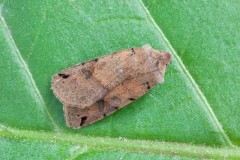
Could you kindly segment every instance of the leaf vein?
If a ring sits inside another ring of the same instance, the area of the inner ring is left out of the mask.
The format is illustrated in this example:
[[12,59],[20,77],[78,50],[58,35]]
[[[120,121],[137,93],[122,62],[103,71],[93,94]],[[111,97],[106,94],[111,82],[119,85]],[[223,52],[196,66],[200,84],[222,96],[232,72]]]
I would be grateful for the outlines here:
[[145,5],[142,0],[139,0],[140,4],[145,12],[149,21],[157,30],[164,41],[171,51],[181,69],[196,92],[200,99],[204,105],[205,108],[203,108],[207,111],[209,119],[213,122],[214,126],[218,129],[222,136],[227,146],[233,147],[234,146],[225,132],[221,126],[222,126],[216,116],[213,110],[203,92],[201,91],[196,82],[191,75],[184,64],[181,59],[168,40],[161,29],[159,25],[157,25],[157,24],[153,18]]
[[149,140],[137,140],[114,138],[98,137],[94,137],[79,135],[72,135],[61,133],[57,135],[55,133],[42,131],[21,130],[13,128],[7,127],[7,128],[0,130],[0,137],[4,137],[16,139],[24,139],[31,140],[37,142],[41,141],[42,142],[62,143],[75,145],[75,147],[80,147],[72,155],[69,159],[73,159],[86,152],[91,149],[100,150],[104,149],[107,150],[116,150],[131,152],[139,152],[159,154],[172,155],[174,150],[174,155],[182,156],[186,156],[200,158],[204,157],[205,158],[226,159],[226,158],[230,159],[232,158],[239,159],[240,156],[239,147],[232,148],[228,147],[222,148],[218,148],[201,145],[196,145],[180,143],[170,142],[165,142]]
[[39,89],[38,89],[31,73],[26,63],[21,55],[21,54],[13,38],[5,20],[1,13],[1,9],[0,12],[0,24],[1,22],[5,31],[5,33],[4,33],[7,40],[10,44],[14,50],[14,51],[16,58],[18,58],[20,62],[23,67],[23,70],[27,76],[26,78],[28,79],[30,83],[29,85],[32,86],[33,90],[35,93],[36,98],[43,107],[48,115],[49,118],[56,132],[60,132],[60,130],[56,123],[55,122],[50,112],[41,95]]

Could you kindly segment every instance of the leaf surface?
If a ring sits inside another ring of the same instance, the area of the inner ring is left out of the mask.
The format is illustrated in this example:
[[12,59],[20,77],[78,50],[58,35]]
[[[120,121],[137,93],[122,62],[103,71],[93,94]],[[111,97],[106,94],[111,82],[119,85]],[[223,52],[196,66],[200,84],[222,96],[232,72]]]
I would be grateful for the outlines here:
[[[240,50],[239,43],[239,29],[240,25],[238,11],[240,6],[236,1],[218,2],[190,1],[186,2],[182,1],[128,1],[54,1],[1,1],[0,29],[1,85],[0,92],[1,110],[0,115],[2,146],[8,146],[3,157],[16,157],[20,154],[26,152],[26,146],[33,145],[34,151],[29,149],[29,154],[22,154],[22,159],[32,154],[37,157],[39,153],[46,148],[51,148],[43,153],[42,158],[55,158],[52,152],[60,152],[59,157],[72,159],[84,157],[89,158],[100,157],[104,159],[113,155],[120,157],[126,154],[125,159],[152,158],[181,159],[188,158],[208,158],[239,157],[238,147],[240,143],[239,94],[239,58],[237,54]],[[131,47],[139,47],[145,44],[151,44],[154,48],[171,52],[174,58],[166,74],[164,83],[156,87],[140,99],[98,122],[79,130],[68,129],[65,125],[61,103],[54,96],[50,88],[50,81],[53,74],[70,66],[123,49]],[[20,152],[10,152],[18,146]],[[216,146],[224,147],[217,150]]]

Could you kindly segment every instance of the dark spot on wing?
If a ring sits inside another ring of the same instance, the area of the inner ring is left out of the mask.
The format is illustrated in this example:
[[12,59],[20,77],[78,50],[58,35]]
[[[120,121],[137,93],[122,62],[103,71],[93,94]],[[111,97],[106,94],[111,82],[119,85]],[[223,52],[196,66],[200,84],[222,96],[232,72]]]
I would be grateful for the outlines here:
[[87,118],[87,116],[83,116],[85,117],[81,117],[81,121],[80,126],[82,126],[85,122]]
[[58,75],[63,78],[66,79],[71,75],[60,73]]
[[151,89],[149,82],[147,82],[147,86],[148,84],[147,89]]
[[100,99],[100,100],[95,103],[97,103],[99,112],[102,113],[104,112],[105,105],[104,102],[105,104],[104,99]]
[[112,99],[111,100],[115,102],[113,103],[121,103],[123,101],[119,98],[120,97],[114,96],[110,98]]
[[88,79],[92,77],[92,73],[86,68],[82,68],[82,72],[85,76],[86,79]]
[[132,53],[135,54],[136,54],[135,50],[133,49],[135,48],[131,48]]
[[152,88],[151,87],[148,81],[147,83],[146,81],[145,85],[146,85],[148,90]]
[[136,99],[134,98],[128,98],[128,100],[133,101]]

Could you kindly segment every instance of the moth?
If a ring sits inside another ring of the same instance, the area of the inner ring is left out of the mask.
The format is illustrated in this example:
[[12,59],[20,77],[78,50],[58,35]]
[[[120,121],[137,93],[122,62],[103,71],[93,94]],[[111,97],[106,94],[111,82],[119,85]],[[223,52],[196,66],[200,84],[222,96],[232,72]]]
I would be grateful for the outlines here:
[[51,85],[53,92],[63,105],[66,123],[68,127],[75,128],[80,128],[93,123],[109,115],[145,94],[154,86],[158,83],[163,83],[165,71],[171,60],[171,55],[167,52],[161,52],[152,48],[150,45],[145,45],[140,48],[131,48],[120,51],[92,60],[82,63],[61,71],[53,75]]

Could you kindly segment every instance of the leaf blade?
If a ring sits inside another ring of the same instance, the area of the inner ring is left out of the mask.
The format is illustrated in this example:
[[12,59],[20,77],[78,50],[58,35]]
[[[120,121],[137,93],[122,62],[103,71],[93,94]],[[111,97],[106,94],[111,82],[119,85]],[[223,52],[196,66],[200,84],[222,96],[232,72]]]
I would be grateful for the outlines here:
[[[239,45],[235,45],[239,42],[240,35],[238,31],[240,24],[240,22],[235,20],[240,18],[236,11],[240,8],[236,1],[222,2],[215,2],[205,3],[203,0],[196,5],[194,0],[186,3],[177,2],[165,3],[164,2],[158,7],[149,1],[145,0],[144,3],[148,6],[158,25],[160,25],[168,39],[179,54],[180,57],[197,83],[199,87],[204,94],[220,124],[227,135],[235,145],[239,145],[239,137],[240,133],[239,118],[240,113],[238,109],[239,105],[239,102],[237,90],[239,90],[239,67],[235,61],[239,61],[239,57],[231,53],[238,53],[240,49]],[[166,14],[156,14],[163,11]],[[167,23],[160,23],[162,22],[169,22]],[[157,3],[160,1],[154,1]],[[218,16],[221,20],[219,21]]]
[[[194,65],[189,64],[188,58],[195,60],[192,56],[181,55],[187,50],[187,45],[180,47],[182,43],[178,37],[176,44],[175,39],[182,30],[177,34],[166,29],[170,23],[167,12],[161,12],[163,25],[159,23],[158,12],[154,12],[154,7],[158,7],[165,2],[157,3],[153,1],[144,1],[145,4],[154,6],[148,9],[137,1],[128,2],[120,1],[115,2],[111,1],[92,2],[86,1],[71,1],[67,2],[51,1],[31,1],[24,3],[19,1],[11,2],[4,1],[3,6],[3,17],[7,20],[6,25],[9,30],[8,37],[4,36],[3,24],[1,25],[0,42],[0,48],[7,48],[2,53],[1,58],[12,52],[9,48],[15,44],[23,61],[29,70],[40,96],[48,107],[50,118],[43,118],[42,122],[36,117],[42,117],[32,108],[26,110],[25,106],[37,106],[24,100],[15,114],[14,105],[6,109],[1,103],[0,108],[6,110],[1,114],[0,123],[7,125],[1,129],[0,135],[12,138],[27,139],[39,141],[44,140],[49,134],[53,137],[58,135],[51,125],[51,119],[55,123],[55,129],[59,126],[66,135],[60,134],[60,140],[64,139],[64,146],[70,143],[79,142],[77,135],[88,135],[81,140],[87,145],[100,139],[96,136],[103,136],[102,141],[108,140],[108,137],[128,137],[126,144],[112,138],[103,147],[119,149],[124,148],[124,152],[119,152],[115,155],[128,154],[128,150],[136,151],[138,155],[142,148],[136,147],[143,141],[136,141],[131,139],[143,140],[147,146],[165,146],[167,150],[151,148],[146,151],[167,154],[171,154],[171,150],[177,149],[180,156],[195,157],[200,158],[204,155],[214,158],[224,158],[224,153],[233,158],[239,158],[238,149],[231,151],[228,147],[219,150],[215,148],[201,147],[194,150],[195,146],[189,145],[189,151],[183,150],[185,146],[177,145],[182,142],[188,143],[226,146],[238,145],[238,124],[234,124],[228,129],[230,122],[237,122],[236,117],[238,113],[235,109],[227,113],[228,116],[236,112],[229,122],[225,116],[220,115],[220,124],[217,122],[219,115],[215,108],[211,111],[213,104],[211,98],[208,107],[209,93],[214,94],[213,89],[206,93],[206,87],[200,90],[196,84],[200,83],[201,88],[205,79],[201,79],[204,74],[200,74],[200,81],[194,69]],[[51,75],[60,70],[80,62],[100,56],[129,47],[139,47],[146,43],[150,43],[155,48],[174,52],[175,47],[178,54],[175,54],[175,58],[166,75],[164,84],[155,88],[147,95],[109,117],[95,124],[77,131],[65,128],[61,103],[56,100],[50,90],[50,83]],[[170,145],[156,143],[152,140],[171,141],[179,143]],[[113,154],[99,151],[89,152],[94,156],[97,152],[107,156]],[[9,97],[13,92],[8,89],[10,82],[4,89]],[[40,134],[30,131],[34,130],[48,130]],[[22,120],[18,113],[29,113]],[[4,128],[12,130],[12,134],[5,134]],[[22,97],[31,97],[28,92],[24,91]],[[233,81],[237,81],[236,73],[230,72],[234,77]],[[10,33],[11,31],[13,42],[9,43]],[[2,69],[4,75],[14,79]],[[8,79],[0,79],[4,83],[8,83]],[[26,86],[33,82],[23,81]],[[77,158],[77,153],[68,158]],[[208,154],[206,152],[211,149],[216,150]],[[180,5],[175,7],[184,7],[184,2]],[[225,124],[223,130],[221,128],[221,123]],[[13,82],[18,85],[17,78]],[[194,49],[193,56],[198,52]],[[227,105],[234,103],[226,101]],[[17,65],[12,62],[13,66],[17,68]],[[40,109],[45,110],[42,104]],[[48,117],[45,111],[43,116]],[[110,143],[112,139],[116,144]],[[13,101],[8,100],[5,104]],[[34,118],[39,120],[33,122]],[[98,142],[99,147],[103,145]],[[223,109],[220,113],[227,110]]]

